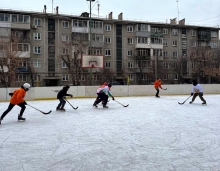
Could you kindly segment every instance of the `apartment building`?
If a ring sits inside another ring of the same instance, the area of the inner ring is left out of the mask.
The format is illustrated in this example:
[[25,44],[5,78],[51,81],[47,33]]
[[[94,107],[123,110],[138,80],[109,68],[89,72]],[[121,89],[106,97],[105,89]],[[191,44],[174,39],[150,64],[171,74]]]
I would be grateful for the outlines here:
[[[149,84],[157,78],[161,78],[166,83],[182,83],[191,81],[192,77],[193,62],[189,60],[188,56],[191,52],[191,48],[195,47],[206,46],[212,49],[217,49],[219,44],[219,27],[205,27],[190,25],[185,25],[185,20],[178,21],[171,19],[169,23],[134,21],[123,20],[123,13],[119,14],[117,19],[113,19],[111,12],[107,18],[90,18],[89,14],[85,12],[78,16],[59,14],[59,8],[57,7],[55,13],[47,13],[45,5],[43,12],[32,12],[0,9],[0,52],[5,52],[4,40],[11,41],[12,37],[17,40],[17,51],[20,52],[18,56],[21,60],[16,68],[12,86],[18,86],[25,82],[29,82],[34,86],[56,86],[72,84],[74,79],[78,78],[74,85],[97,85],[101,84],[103,80],[99,73],[100,68],[96,68],[96,64],[104,68],[109,69],[114,73],[107,81],[116,81],[126,85],[126,81],[129,77],[130,84]],[[76,64],[70,66],[62,57],[66,55],[73,55],[77,53]],[[91,55],[96,56],[90,61],[84,61],[83,55]],[[92,64],[94,68],[90,68],[82,67],[83,61],[86,66]],[[4,58],[6,53],[0,53],[0,58]],[[7,72],[7,68],[4,72]]]

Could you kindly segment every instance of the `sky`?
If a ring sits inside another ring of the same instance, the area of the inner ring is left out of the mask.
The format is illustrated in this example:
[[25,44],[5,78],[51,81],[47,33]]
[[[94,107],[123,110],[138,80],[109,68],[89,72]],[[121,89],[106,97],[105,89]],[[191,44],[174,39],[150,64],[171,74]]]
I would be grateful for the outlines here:
[[[130,20],[158,22],[169,22],[171,19],[176,18],[180,20],[185,18],[185,23],[191,25],[220,26],[220,0],[109,0],[95,0],[95,2],[92,2],[92,16],[96,17],[98,16],[106,18],[110,12],[113,12],[113,18],[117,19],[119,14],[123,12],[123,20]],[[9,0],[1,2],[1,8],[18,9],[32,11],[42,11],[45,4],[47,7],[47,11],[50,12],[58,5],[60,13],[66,14],[81,15],[82,12],[89,12],[90,8],[89,1],[85,0],[39,0],[35,1],[25,0]],[[98,8],[98,3],[99,5],[99,11]]]
[[[20,108],[15,106],[9,114],[5,117],[0,126],[0,171],[106,171],[188,171],[219,171],[220,165],[220,120],[219,107],[220,95],[211,95],[203,94],[208,105],[201,105],[201,101],[198,96],[193,104],[189,104],[190,98],[184,105],[179,105],[178,102],[182,102],[190,96],[177,96],[161,95],[161,99],[153,96],[139,97],[114,97],[117,101],[125,105],[129,104],[129,107],[124,107],[115,101],[110,100],[108,104],[109,108],[104,110],[100,103],[97,109],[92,107],[95,98],[74,98],[67,100],[75,107],[79,106],[77,110],[72,109],[68,102],[65,107],[67,111],[63,112],[54,111],[59,100],[29,101],[25,101],[30,105],[45,112],[52,111],[49,115],[44,115],[35,109],[27,105],[23,116],[27,121],[18,123],[17,118]],[[0,111],[5,111],[9,102],[0,102]]]

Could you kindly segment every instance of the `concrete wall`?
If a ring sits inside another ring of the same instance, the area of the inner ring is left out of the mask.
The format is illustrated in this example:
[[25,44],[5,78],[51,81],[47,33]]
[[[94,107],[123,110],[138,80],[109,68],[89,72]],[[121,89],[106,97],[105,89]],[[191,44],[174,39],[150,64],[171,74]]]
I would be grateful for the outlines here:
[[[131,85],[129,86],[125,85],[121,85],[119,86],[112,86],[111,90],[112,94],[116,97],[135,96],[154,96],[156,92],[153,86],[154,85]],[[54,92],[61,90],[63,86],[59,86],[55,87],[33,87],[28,91],[26,96],[25,99],[28,100],[49,99],[56,99],[57,92]],[[160,90],[160,95],[190,95],[192,86],[191,84],[179,84],[177,85],[164,85],[161,87],[166,88],[168,89],[166,90]],[[68,92],[69,94],[73,94],[73,97],[78,98],[92,97],[96,97],[96,91],[98,87],[99,86],[71,86]],[[203,84],[204,93],[207,94],[220,94],[220,84]],[[10,96],[7,94],[18,88],[0,88],[0,101],[6,101],[10,99]]]

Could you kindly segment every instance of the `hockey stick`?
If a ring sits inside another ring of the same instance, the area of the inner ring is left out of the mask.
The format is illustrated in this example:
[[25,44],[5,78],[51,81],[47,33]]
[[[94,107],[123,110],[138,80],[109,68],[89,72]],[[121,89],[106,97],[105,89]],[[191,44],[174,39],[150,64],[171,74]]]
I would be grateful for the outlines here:
[[120,104],[124,107],[128,107],[129,105],[130,104],[124,105],[122,104],[116,100],[113,100]]
[[78,110],[78,105],[76,108],[72,106],[70,102],[66,99],[63,99],[66,101],[70,104],[72,108],[76,110],[77,108]]
[[167,90],[167,88],[163,89],[162,87],[163,90]]
[[182,103],[178,102],[181,106],[182,105],[193,95],[191,95],[183,102]]
[[46,115],[51,113],[52,111],[51,110],[48,112],[44,112],[28,104],[27,105],[37,110],[43,114],[45,114]]

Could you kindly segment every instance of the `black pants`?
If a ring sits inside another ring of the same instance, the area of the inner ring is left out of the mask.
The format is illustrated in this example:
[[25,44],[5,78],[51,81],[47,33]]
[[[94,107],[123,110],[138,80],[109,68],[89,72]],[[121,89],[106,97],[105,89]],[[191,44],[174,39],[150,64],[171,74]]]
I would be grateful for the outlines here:
[[97,93],[98,97],[96,99],[95,104],[99,104],[102,100],[103,101],[103,105],[106,105],[108,100],[108,95],[107,95],[104,93]]
[[57,107],[58,108],[62,107],[61,108],[63,109],[66,103],[66,101],[62,98],[59,99],[60,102]]
[[157,92],[155,96],[159,96],[159,88],[155,88]]
[[203,99],[203,94],[198,93],[194,93],[192,100],[192,103],[196,98],[198,95],[199,97],[201,100],[201,101],[206,102],[204,98]]
[[[15,105],[10,103],[7,110],[2,114],[1,119],[3,120],[4,117],[12,110]],[[20,114],[18,115],[22,116],[26,108],[25,104],[23,103],[18,103],[20,104],[16,104],[20,107],[21,107]]]

